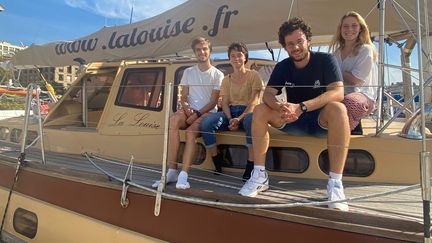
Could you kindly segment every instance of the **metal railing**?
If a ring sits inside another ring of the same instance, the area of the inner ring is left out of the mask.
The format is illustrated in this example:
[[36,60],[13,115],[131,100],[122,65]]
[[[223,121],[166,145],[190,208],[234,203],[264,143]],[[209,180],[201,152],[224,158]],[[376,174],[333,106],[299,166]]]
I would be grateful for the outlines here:
[[[43,133],[41,105],[39,94],[40,94],[40,87],[36,84],[29,84],[27,87],[25,114],[23,128],[23,132],[21,144],[20,156],[25,156],[25,150],[32,145],[40,138],[40,144],[42,159],[42,164],[46,164],[44,145]],[[30,117],[30,112],[33,96],[33,92],[35,92],[36,103],[36,107],[38,111],[37,119],[38,121],[38,136],[26,147],[28,128]]]

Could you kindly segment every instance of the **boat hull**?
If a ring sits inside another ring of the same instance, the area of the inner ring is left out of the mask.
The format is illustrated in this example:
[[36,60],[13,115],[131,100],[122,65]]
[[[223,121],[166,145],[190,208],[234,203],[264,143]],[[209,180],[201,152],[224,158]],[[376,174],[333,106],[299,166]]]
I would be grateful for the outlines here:
[[[236,211],[230,208],[212,207],[166,199],[162,200],[161,212],[159,216],[154,215],[155,196],[134,189],[128,193],[129,207],[123,208],[120,204],[121,186],[108,182],[101,182],[99,177],[95,180],[87,180],[31,168],[24,168],[20,172],[6,217],[5,231],[29,242],[154,242],[158,241],[181,242],[346,242],[399,242],[395,240],[365,234],[349,232],[288,221],[265,215],[265,209],[258,212]],[[38,218],[38,231],[34,239],[30,239],[14,231],[12,219],[14,212],[18,207],[34,212]],[[2,214],[6,204],[7,194],[12,182],[15,170],[12,165],[0,163],[0,197]]]

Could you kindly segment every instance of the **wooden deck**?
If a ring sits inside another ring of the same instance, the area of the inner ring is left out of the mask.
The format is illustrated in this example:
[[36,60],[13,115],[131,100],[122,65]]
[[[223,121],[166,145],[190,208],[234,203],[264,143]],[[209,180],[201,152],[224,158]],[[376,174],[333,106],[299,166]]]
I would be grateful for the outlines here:
[[[228,207],[229,210],[239,211],[303,223],[349,231],[360,232],[411,241],[422,241],[422,202],[420,188],[380,197],[372,198],[365,200],[349,202],[350,212],[344,212],[328,209],[324,206],[307,206],[253,210],[248,208]],[[191,190],[177,190],[174,185],[167,185],[166,192],[174,194],[221,202],[250,204],[287,203],[322,201],[326,201],[326,181],[270,176],[270,190],[261,194],[256,198],[247,198],[239,195],[238,191],[243,184],[240,173],[229,172],[223,175],[214,175],[212,171],[208,171],[192,168],[190,174]],[[46,153],[46,166],[41,166],[41,151],[31,148],[26,155],[27,167],[41,169],[71,176],[87,178],[106,178],[101,171],[94,167],[84,156],[53,153]],[[344,184],[346,197],[352,198],[396,190],[410,185],[373,183],[345,182]],[[141,185],[148,187],[156,180],[160,178],[160,166],[151,165],[134,162],[132,181]],[[127,168],[128,162],[115,160],[105,161],[98,159],[93,159],[100,167],[118,177],[124,178]],[[0,161],[14,163],[19,153],[19,145],[0,142]]]

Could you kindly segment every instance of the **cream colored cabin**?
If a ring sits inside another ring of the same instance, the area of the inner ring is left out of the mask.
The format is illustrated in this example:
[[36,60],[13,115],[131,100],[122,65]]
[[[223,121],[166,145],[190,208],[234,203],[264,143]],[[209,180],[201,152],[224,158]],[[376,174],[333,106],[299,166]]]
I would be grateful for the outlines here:
[[[45,150],[72,154],[91,153],[105,157],[129,161],[132,155],[137,163],[146,163],[161,164],[163,152],[164,122],[167,108],[173,113],[178,107],[179,84],[184,69],[195,64],[191,59],[171,60],[125,61],[121,63],[96,63],[89,65],[85,72],[76,80],[68,91],[49,113],[44,122],[44,134]],[[399,183],[419,183],[419,152],[421,148],[420,141],[403,138],[398,136],[404,123],[394,123],[380,136],[374,136],[375,122],[366,119],[363,126],[365,135],[352,137],[348,158],[344,174],[347,181],[361,181]],[[271,141],[266,164],[272,175],[325,179],[328,166],[326,151],[327,143],[325,138],[290,136],[271,129]],[[222,132],[217,135],[218,147],[225,159],[225,171],[241,171],[245,166],[247,155],[245,144],[244,132]],[[22,134],[22,119],[15,118],[0,122],[0,139],[16,143],[20,142]],[[248,65],[260,73],[264,81],[267,81],[275,62],[250,58]],[[201,138],[198,138],[194,166],[210,170],[214,168],[207,156]],[[227,74],[231,69],[230,62],[221,60],[212,63]],[[37,125],[33,124],[27,140],[29,144],[37,135]],[[171,104],[166,104],[166,96],[169,82],[173,84]]]

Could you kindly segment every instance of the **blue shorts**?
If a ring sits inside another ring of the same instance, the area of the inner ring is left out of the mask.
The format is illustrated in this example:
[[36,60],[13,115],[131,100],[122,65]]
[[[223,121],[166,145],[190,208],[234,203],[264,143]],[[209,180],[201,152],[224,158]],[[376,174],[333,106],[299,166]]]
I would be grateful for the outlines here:
[[321,109],[317,110],[316,110],[309,112],[303,113],[299,118],[299,119],[292,123],[286,124],[279,128],[276,128],[283,132],[293,135],[310,135],[320,137],[326,136],[327,134],[327,129],[323,127],[319,124],[319,117]]

